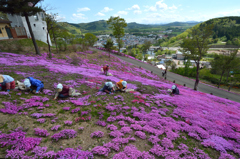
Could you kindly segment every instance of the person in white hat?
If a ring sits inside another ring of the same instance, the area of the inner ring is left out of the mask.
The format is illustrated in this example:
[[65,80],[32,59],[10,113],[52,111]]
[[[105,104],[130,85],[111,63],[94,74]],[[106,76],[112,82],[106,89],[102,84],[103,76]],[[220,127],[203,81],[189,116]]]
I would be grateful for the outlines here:
[[179,90],[176,85],[173,85],[171,89],[172,89],[172,93],[171,94],[179,95]]
[[99,91],[108,93],[109,94],[110,94],[115,91],[114,86],[115,85],[111,82],[106,82],[103,88],[102,87]]
[[12,76],[6,75],[0,75],[0,92],[2,90],[3,91],[7,90],[8,93],[10,90],[15,88],[15,83],[14,78],[10,77]]
[[120,81],[116,83],[117,90],[120,91],[125,92],[127,88],[127,82],[121,79]]
[[81,95],[81,93],[77,93],[76,90],[71,87],[68,86],[60,83],[57,85],[56,92],[54,99],[55,101],[58,97],[63,98],[65,98],[70,96],[74,97],[72,96],[77,96]]

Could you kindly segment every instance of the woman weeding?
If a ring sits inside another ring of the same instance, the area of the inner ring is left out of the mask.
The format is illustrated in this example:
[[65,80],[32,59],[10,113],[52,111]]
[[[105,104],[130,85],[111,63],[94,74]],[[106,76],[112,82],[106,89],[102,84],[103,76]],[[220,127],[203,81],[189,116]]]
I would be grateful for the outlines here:
[[15,83],[14,78],[10,77],[12,76],[6,75],[0,75],[0,92],[2,90],[3,91],[7,90],[8,93],[10,90],[11,88],[11,90],[15,88]]
[[68,85],[64,85],[60,83],[57,85],[56,92],[54,99],[55,101],[58,97],[61,98],[65,98],[71,96],[71,97],[76,96],[82,95],[80,94],[82,93],[77,93],[76,90],[71,87],[67,86]]
[[122,80],[122,78],[120,81],[116,83],[117,91],[126,92],[127,86],[127,82]]
[[109,93],[107,94],[112,94],[110,93],[115,91],[114,88],[114,84],[113,86],[112,82],[106,82],[103,88],[102,88],[98,91]]

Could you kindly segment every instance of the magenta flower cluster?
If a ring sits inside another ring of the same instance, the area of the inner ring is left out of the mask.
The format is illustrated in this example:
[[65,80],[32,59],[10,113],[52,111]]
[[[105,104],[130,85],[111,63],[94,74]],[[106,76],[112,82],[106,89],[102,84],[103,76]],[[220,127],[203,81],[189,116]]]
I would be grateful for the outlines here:
[[36,135],[40,136],[45,137],[50,135],[50,133],[48,133],[48,131],[44,129],[36,128],[34,130],[35,135]]
[[60,132],[55,134],[52,136],[50,137],[54,140],[57,141],[62,138],[67,138],[65,139],[71,138],[75,138],[77,136],[77,132],[75,130],[71,129],[65,129],[61,131]]
[[90,134],[91,138],[95,137],[100,138],[104,136],[104,133],[101,131],[96,131]]

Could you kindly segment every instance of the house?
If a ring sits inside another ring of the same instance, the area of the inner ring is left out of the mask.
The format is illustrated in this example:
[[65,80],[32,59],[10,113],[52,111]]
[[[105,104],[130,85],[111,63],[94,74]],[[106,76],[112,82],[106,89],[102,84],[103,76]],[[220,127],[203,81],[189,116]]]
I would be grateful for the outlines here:
[[12,33],[11,35],[10,27],[11,21],[5,20],[0,19],[0,40],[12,38]]
[[173,54],[172,57],[174,59],[180,60],[184,60],[185,56],[184,57],[183,53],[178,50],[177,49],[176,54]]
[[[44,20],[45,17],[43,12],[39,12],[41,13],[38,13],[34,16],[29,16],[29,19],[34,36],[36,40],[39,40],[43,42],[47,43],[47,25],[45,21]],[[7,15],[9,20],[12,21],[11,26],[12,27],[16,29],[16,33],[18,29],[15,28],[18,28],[24,28],[26,33],[26,37],[31,38],[31,36],[28,27],[25,17],[24,17],[17,15],[11,15],[9,14]],[[50,35],[48,38],[50,45],[52,45],[51,42]],[[21,29],[22,31],[24,30],[22,29]]]

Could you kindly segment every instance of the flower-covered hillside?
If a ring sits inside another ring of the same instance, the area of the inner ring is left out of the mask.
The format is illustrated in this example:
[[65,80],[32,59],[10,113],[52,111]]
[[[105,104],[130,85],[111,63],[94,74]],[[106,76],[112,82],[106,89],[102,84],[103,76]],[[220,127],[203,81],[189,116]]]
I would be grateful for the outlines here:
[[[0,74],[8,74],[21,82],[25,77],[31,76],[44,82],[44,91],[40,94],[33,94],[17,90],[6,92],[0,92],[0,119],[0,157],[19,158],[110,158],[204,158],[239,158],[240,152],[240,104],[232,101],[203,93],[194,91],[182,86],[178,86],[181,94],[172,96],[167,93],[167,89],[171,88],[172,83],[163,80],[148,71],[139,68],[111,56],[110,61],[107,53],[101,52],[87,51],[72,54],[68,56],[62,54],[54,56],[52,60],[47,59],[47,55],[35,56],[6,53],[0,53]],[[54,90],[59,82],[77,89],[83,95],[79,97],[73,97],[62,100],[53,100]],[[108,81],[117,82],[121,79],[126,80],[128,88],[134,90],[127,93],[116,92],[112,94],[99,93],[98,90]],[[105,63],[110,65],[110,73],[114,76],[106,76],[101,72],[101,68]]]

